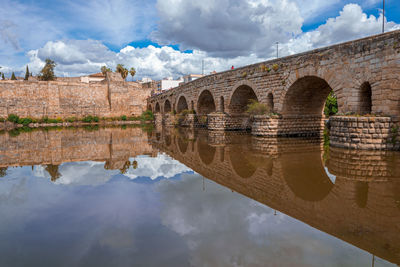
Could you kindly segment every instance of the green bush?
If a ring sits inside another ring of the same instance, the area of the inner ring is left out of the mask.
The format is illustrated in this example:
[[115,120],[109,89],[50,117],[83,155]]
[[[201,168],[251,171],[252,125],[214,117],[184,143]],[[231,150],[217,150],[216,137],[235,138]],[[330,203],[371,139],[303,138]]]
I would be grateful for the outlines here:
[[332,92],[328,95],[328,97],[326,101],[324,109],[324,113],[326,116],[330,116],[335,115],[338,111],[337,97],[335,95],[332,90]]
[[5,119],[0,117],[0,122],[5,122]]
[[122,121],[126,121],[127,120],[127,116],[126,115],[122,115],[121,118]]
[[148,110],[146,111],[144,111],[141,116],[141,120],[144,121],[154,121],[154,113],[153,115],[152,111]]
[[69,117],[71,118],[67,118],[66,121],[72,123],[77,121],[77,118],[75,117]]
[[21,132],[17,129],[13,129],[8,132],[11,137],[15,137],[19,135],[20,133]]
[[14,123],[18,123],[19,119],[19,116],[14,114],[9,114],[7,120]]
[[94,123],[95,122],[99,122],[99,117],[95,116],[93,118]]
[[93,121],[93,117],[89,115],[90,116],[86,116],[81,120],[84,122],[89,123]]
[[30,118],[19,118],[18,123],[19,124],[23,124],[25,126],[30,125],[28,124],[32,123],[32,119]]
[[267,113],[268,109],[266,105],[258,102],[257,100],[251,99],[250,98],[248,106],[247,104],[247,108],[246,113],[250,114],[251,115],[263,115]]
[[128,120],[131,121],[137,121],[141,119],[142,118],[138,117],[132,116],[133,117],[128,117]]

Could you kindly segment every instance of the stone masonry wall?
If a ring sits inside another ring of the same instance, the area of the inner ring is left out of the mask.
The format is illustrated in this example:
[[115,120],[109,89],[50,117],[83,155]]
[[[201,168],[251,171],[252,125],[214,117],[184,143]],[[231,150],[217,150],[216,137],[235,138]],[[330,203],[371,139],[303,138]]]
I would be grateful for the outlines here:
[[282,117],[274,115],[270,116],[264,115],[266,116],[255,116],[253,121],[252,128],[252,134],[262,136],[319,136],[323,133],[324,125],[322,116],[315,116],[311,115],[305,116],[290,116]]
[[400,139],[398,135],[398,127],[392,121],[391,117],[357,117],[335,116],[330,118],[330,123],[331,127],[330,132],[330,144],[335,147],[351,148],[356,149],[395,150],[400,150]]
[[0,134],[0,167],[53,164],[58,165],[64,162],[95,161],[108,161],[108,169],[120,169],[129,158],[144,154],[153,155],[154,151],[149,143],[147,137],[140,128],[131,128],[129,127],[125,129],[115,128],[110,128],[100,129],[96,131],[88,131],[82,128],[66,129],[62,131],[52,130],[48,131],[40,130],[13,136],[7,133]]
[[64,79],[55,81],[0,81],[0,117],[4,118],[11,114],[15,114],[21,117],[26,117],[41,118],[47,116],[51,118],[82,117],[89,115],[94,115],[100,117],[112,117],[124,115],[130,116],[139,115],[146,109],[146,98],[150,96],[150,89],[143,89],[140,84],[131,82],[117,81],[108,81],[87,83],[83,83],[72,80]]

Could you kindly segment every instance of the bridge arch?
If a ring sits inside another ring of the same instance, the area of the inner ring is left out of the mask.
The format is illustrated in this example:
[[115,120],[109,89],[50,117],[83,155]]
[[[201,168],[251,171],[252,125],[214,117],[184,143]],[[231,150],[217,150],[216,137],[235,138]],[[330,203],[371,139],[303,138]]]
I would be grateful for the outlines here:
[[249,178],[253,176],[256,171],[257,171],[258,167],[255,160],[253,160],[257,157],[255,156],[249,151],[245,151],[242,146],[237,146],[233,145],[229,147],[229,160],[233,170],[239,177],[244,178]]
[[188,110],[188,106],[187,101],[185,96],[181,95],[182,96],[179,96],[177,104],[177,108],[176,109],[178,113],[180,113],[184,110]]
[[160,113],[161,109],[160,110],[160,105],[157,101],[155,108],[155,113]]
[[327,98],[332,89],[329,85],[326,80],[317,76],[305,76],[298,79],[290,85],[286,91],[286,93],[282,95],[282,109],[281,111],[282,115],[313,115],[322,116],[323,111],[325,104]]
[[200,138],[197,139],[197,151],[201,161],[203,163],[206,165],[210,165],[214,160],[215,155],[216,153],[216,149],[214,146],[210,146],[206,139],[200,137]]
[[334,186],[331,180],[326,173],[322,158],[321,151],[316,151],[312,152],[308,152],[288,154],[283,154],[279,159],[283,177],[287,185],[295,196],[305,201],[313,202],[317,202],[322,200],[329,195]]
[[208,115],[208,114],[216,111],[216,107],[213,95],[212,94],[208,89],[204,90],[200,93],[197,104],[197,114],[202,115]]
[[247,81],[242,81],[234,87],[234,89],[231,94],[228,108],[230,114],[245,114],[246,110],[250,100],[260,101],[255,92],[255,87],[251,82]]
[[168,113],[171,112],[171,104],[169,100],[167,99],[164,103],[164,113]]
[[360,115],[371,114],[372,108],[372,93],[371,86],[369,82],[365,82],[363,83],[362,83],[359,89],[359,100],[358,98],[359,104],[359,113]]

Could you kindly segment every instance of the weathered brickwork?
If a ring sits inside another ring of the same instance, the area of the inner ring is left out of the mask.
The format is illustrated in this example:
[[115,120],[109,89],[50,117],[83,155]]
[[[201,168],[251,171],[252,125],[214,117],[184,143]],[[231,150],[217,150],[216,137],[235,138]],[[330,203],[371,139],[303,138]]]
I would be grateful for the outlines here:
[[[278,124],[278,134],[287,135],[318,134],[322,132],[324,116],[323,110],[326,99],[332,90],[337,97],[339,113],[372,114],[383,116],[390,116],[395,123],[400,122],[400,51],[399,47],[400,39],[400,31],[394,31],[299,54],[211,75],[205,77],[183,85],[159,95],[155,95],[148,99],[148,105],[153,111],[163,113],[165,104],[171,105],[178,113],[185,109],[195,110],[197,115],[208,115],[214,112],[226,112],[225,120],[230,120],[236,123],[225,123],[226,129],[239,129],[252,128],[245,110],[249,100],[256,100],[266,105],[271,112],[280,114],[282,118]],[[208,126],[211,130],[214,125],[219,129],[223,123],[217,123],[213,117],[212,123]],[[314,116],[315,122],[309,121]]]
[[397,126],[392,121],[390,117],[357,117],[335,116],[330,119],[331,130],[330,131],[330,141],[332,146],[357,149],[368,149],[383,150],[390,149],[399,150],[400,140]]
[[17,136],[12,136],[8,133],[0,134],[0,167],[17,166],[43,165],[46,164],[58,165],[64,162],[87,161],[107,161],[107,169],[121,169],[130,157],[135,157],[139,155],[154,155],[155,152],[148,142],[147,135],[144,135],[142,129],[138,128],[128,128],[124,129],[110,128],[100,129],[96,131],[88,131],[82,128],[77,128],[60,131],[43,131],[39,130],[28,133],[23,133]]
[[0,117],[6,117],[10,114],[15,114],[21,117],[26,117],[41,118],[47,116],[52,118],[83,117],[87,115],[102,117],[112,117],[124,115],[130,116],[135,115],[140,115],[146,108],[146,100],[150,95],[151,89],[143,89],[140,84],[132,82],[126,82],[113,79],[98,82],[84,83],[77,81],[73,78],[69,79],[65,78],[55,81],[46,82],[42,81],[0,81]]

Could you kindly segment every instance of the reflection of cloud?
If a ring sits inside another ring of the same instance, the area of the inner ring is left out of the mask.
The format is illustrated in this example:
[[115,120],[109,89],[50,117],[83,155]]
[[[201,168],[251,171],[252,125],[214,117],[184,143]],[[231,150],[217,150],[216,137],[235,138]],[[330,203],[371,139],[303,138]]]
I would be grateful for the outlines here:
[[[76,162],[64,163],[59,166],[59,172],[61,175],[55,182],[56,184],[71,185],[92,185],[94,186],[103,184],[107,182],[115,175],[119,174],[120,170],[104,170],[104,162],[99,162],[87,161],[85,162]],[[172,178],[179,174],[192,171],[184,165],[164,154],[160,154],[156,157],[144,156],[139,156],[135,158],[130,158],[132,163],[135,159],[139,165],[136,170],[131,166],[124,175],[125,176],[131,179],[135,179],[139,177],[147,177],[153,180],[161,177],[164,178]],[[34,176],[50,179],[50,175],[48,174],[43,166],[35,166],[33,173]]]
[[182,181],[164,181],[156,185],[160,194],[161,202],[164,206],[161,212],[161,217],[163,224],[172,229],[183,237],[191,250],[191,264],[195,266],[327,266],[331,265],[360,266],[368,263],[369,257],[360,257],[368,254],[350,245],[306,225],[279,212],[274,217],[274,211],[270,208],[242,196],[207,180],[204,192],[201,177],[197,175],[184,175]]
[[138,168],[136,169],[130,168],[125,175],[130,178],[133,179],[140,177],[148,177],[153,180],[159,177],[170,178],[182,173],[192,171],[189,168],[168,156],[164,154],[157,154],[159,155],[155,158],[147,156],[140,156],[134,159],[131,159],[131,161],[136,160],[138,163]]

